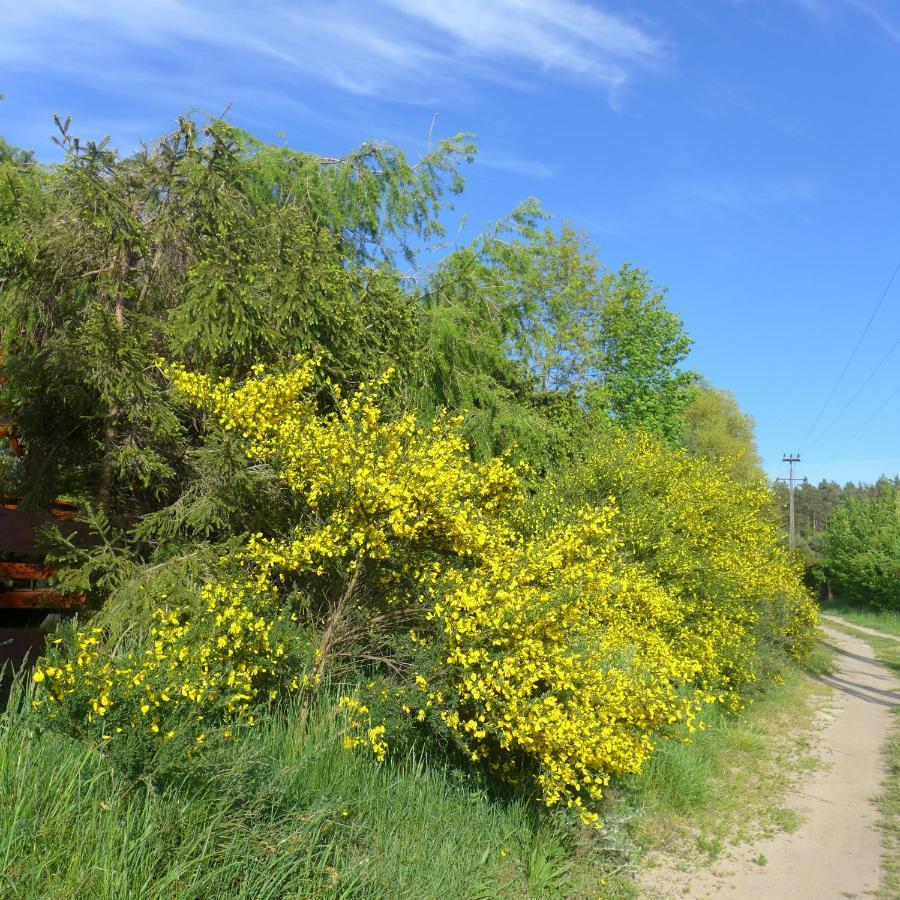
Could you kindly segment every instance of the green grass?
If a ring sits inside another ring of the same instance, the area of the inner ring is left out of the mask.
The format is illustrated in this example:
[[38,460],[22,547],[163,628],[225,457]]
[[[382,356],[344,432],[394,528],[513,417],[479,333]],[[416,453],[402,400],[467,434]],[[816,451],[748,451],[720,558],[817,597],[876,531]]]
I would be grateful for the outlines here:
[[827,615],[835,615],[841,617],[851,624],[872,628],[900,638],[900,613],[893,611],[878,611],[842,606],[824,606],[821,611]]
[[[414,756],[401,763],[379,765],[367,754],[345,752],[329,704],[317,710],[309,734],[301,737],[295,710],[287,709],[218,753],[215,772],[200,788],[170,787],[161,791],[117,777],[97,752],[56,734],[35,732],[29,710],[29,689],[16,682],[8,710],[0,716],[0,896],[6,900],[119,900],[123,898],[350,898],[636,898],[638,874],[648,850],[669,850],[701,864],[735,841],[797,826],[796,817],[778,803],[795,771],[810,761],[799,735],[812,719],[813,683],[796,670],[737,717],[717,714],[691,744],[661,744],[642,775],[609,786],[602,831],[577,827],[520,799],[491,790],[478,778],[438,761]],[[817,650],[813,665],[826,670],[829,657]]]
[[[878,803],[881,816],[880,823],[883,839],[883,869],[880,896],[886,899],[900,897],[900,707],[893,710],[895,722],[885,748],[887,775]],[[829,621],[829,627],[834,627],[869,643],[879,661],[900,680],[900,642],[874,637]],[[861,613],[853,618],[842,611],[841,616],[856,624],[863,624],[895,635],[900,633],[897,627],[897,613]]]
[[572,832],[551,816],[540,816],[523,801],[489,797],[476,782],[445,767],[414,758],[399,766],[379,765],[363,755],[343,751],[333,717],[320,711],[310,734],[302,740],[290,711],[233,745],[220,759],[221,770],[198,790],[167,789],[161,793],[117,779],[97,753],[59,736],[34,732],[26,712],[28,698],[18,684],[7,713],[0,717],[0,895],[6,900],[101,900],[195,898],[440,898],[596,896],[603,874],[598,854],[575,860]]

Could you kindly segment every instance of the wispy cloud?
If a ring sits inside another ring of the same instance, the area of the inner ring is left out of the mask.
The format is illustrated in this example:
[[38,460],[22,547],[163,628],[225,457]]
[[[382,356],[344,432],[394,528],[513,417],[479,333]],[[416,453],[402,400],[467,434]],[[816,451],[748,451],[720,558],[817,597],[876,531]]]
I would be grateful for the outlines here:
[[888,15],[872,4],[863,0],[848,0],[850,5],[877,25],[886,35],[889,39],[900,45],[900,27]]
[[828,16],[832,9],[834,4],[834,0],[790,0],[790,2],[805,9],[807,11],[820,18],[824,18]]
[[554,168],[540,161],[523,158],[511,154],[499,153],[488,150],[480,150],[477,157],[479,166],[525,177],[541,179],[552,178],[556,173]]
[[269,85],[272,91],[287,92],[316,82],[356,96],[374,96],[397,103],[430,104],[442,99],[462,103],[471,92],[465,88],[484,82],[507,88],[533,90],[543,79],[564,79],[606,94],[611,105],[619,105],[636,78],[661,71],[672,57],[672,48],[656,28],[581,0],[403,0],[309,0],[300,4],[282,0],[260,0],[251,4],[228,0],[212,4],[205,0],[93,0],[34,0],[7,6],[0,35],[0,58],[8,71],[40,71],[86,80],[91,88],[124,92],[145,80],[169,76],[180,81],[184,90]]
[[789,217],[802,222],[810,222],[811,212],[818,203],[816,185],[806,176],[740,176],[707,177],[681,181],[670,186],[668,193],[668,205],[673,214],[687,222],[694,222],[714,216],[738,217],[765,223],[777,218]]
[[821,20],[829,19],[841,11],[854,11],[863,16],[876,25],[891,41],[900,44],[900,26],[885,9],[883,3],[878,0],[788,0],[793,4],[801,7],[816,17]]
[[668,56],[669,49],[663,40],[622,17],[575,0],[497,0],[487,3],[479,0],[387,0],[388,5],[450,36],[469,52],[502,60],[520,60],[545,72],[554,71],[576,78],[593,81],[612,90],[620,90],[635,70],[658,68]]
[[775,111],[766,103],[755,101],[743,93],[723,85],[719,85],[712,91],[711,96],[714,106],[741,113],[791,137],[798,137],[802,135],[802,131],[793,120]]

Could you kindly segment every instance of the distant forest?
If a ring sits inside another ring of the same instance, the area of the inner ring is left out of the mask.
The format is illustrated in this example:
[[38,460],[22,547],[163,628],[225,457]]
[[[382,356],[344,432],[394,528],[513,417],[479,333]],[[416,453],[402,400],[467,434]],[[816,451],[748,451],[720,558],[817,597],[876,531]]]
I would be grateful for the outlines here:
[[[823,480],[817,485],[805,481],[795,492],[795,517],[798,548],[806,562],[808,584],[818,590],[823,601],[836,600],[860,605],[896,608],[900,602],[900,500],[900,475],[893,478],[882,476],[873,484],[854,484],[849,482],[842,486],[835,482]],[[783,526],[787,532],[789,517],[789,493],[786,485],[777,481],[774,489]]]
[[[891,479],[883,475],[873,484],[854,483],[848,482],[842,486],[836,482],[823,480],[817,485],[807,481],[795,490],[795,517],[799,548],[807,552],[816,545],[816,536],[823,533],[835,508],[843,499],[881,499],[887,494],[900,488],[900,474]],[[789,494],[787,486],[781,482],[776,482],[774,488],[778,501],[778,510],[786,532],[789,522]]]

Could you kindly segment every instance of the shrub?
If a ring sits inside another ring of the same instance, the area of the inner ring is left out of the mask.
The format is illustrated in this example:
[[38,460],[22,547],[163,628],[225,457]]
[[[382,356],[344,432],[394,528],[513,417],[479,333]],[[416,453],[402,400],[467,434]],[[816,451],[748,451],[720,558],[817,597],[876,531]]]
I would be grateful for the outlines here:
[[168,373],[179,392],[207,415],[207,428],[237,435],[250,459],[274,468],[289,490],[295,523],[288,531],[254,534],[225,558],[193,608],[161,606],[145,646],[124,653],[90,627],[79,629],[36,676],[51,687],[42,703],[50,719],[110,744],[138,732],[159,744],[185,731],[195,755],[205,728],[253,725],[258,708],[284,691],[300,691],[301,728],[322,679],[344,678],[354,684],[343,700],[347,747],[366,745],[381,760],[399,740],[433,740],[539,795],[546,805],[566,804],[592,822],[603,787],[613,775],[638,772],[657,739],[693,731],[703,704],[725,699],[737,706],[740,689],[759,675],[760,641],[784,641],[788,651],[802,654],[813,613],[771,525],[762,517],[763,495],[744,485],[741,495],[711,484],[711,469],[650,439],[611,437],[601,453],[573,475],[563,492],[528,499],[518,472],[503,458],[473,465],[456,419],[443,417],[424,427],[411,416],[385,417],[379,401],[390,373],[346,398],[328,382],[326,402],[316,388],[315,362],[306,360],[281,375],[258,368],[242,386],[169,366]]
[[161,596],[154,627],[129,650],[101,629],[85,626],[64,637],[35,677],[49,688],[39,702],[52,726],[107,743],[112,755],[135,735],[163,741],[189,732],[200,743],[209,729],[254,721],[255,707],[283,688],[305,689],[304,711],[327,670],[343,663],[396,665],[392,637],[422,614],[415,588],[418,564],[435,557],[474,554],[505,526],[498,515],[519,488],[515,472],[501,459],[482,465],[471,465],[456,419],[444,418],[423,429],[409,415],[385,422],[375,402],[390,375],[344,399],[332,384],[334,411],[321,414],[314,386],[316,363],[308,361],[283,374],[267,374],[259,367],[242,387],[171,367],[172,380],[184,395],[209,413],[210,427],[238,433],[250,458],[275,465],[292,494],[296,525],[286,534],[248,536],[242,548],[225,557],[194,605],[167,605]]
[[303,644],[296,628],[287,627],[298,617],[258,585],[236,581],[204,585],[195,605],[155,610],[156,622],[142,641],[111,641],[100,627],[78,627],[57,637],[32,678],[48,688],[33,704],[43,712],[44,721],[56,730],[100,743],[118,766],[130,774],[184,772],[184,763],[210,740],[231,737],[231,728],[241,724],[254,725],[254,710],[262,701],[274,699],[280,689],[297,690]]
[[610,504],[597,508],[585,508],[547,530],[492,543],[474,566],[434,567],[423,579],[428,625],[412,637],[425,650],[438,647],[438,664],[403,695],[406,714],[445,734],[474,761],[482,760],[516,782],[532,780],[547,805],[563,802],[579,809],[585,822],[598,818],[590,809],[611,776],[639,771],[657,736],[692,729],[703,698],[700,692],[684,690],[696,673],[696,663],[679,656],[664,635],[665,626],[678,612],[669,596],[638,567],[622,560],[615,532],[616,508]]
[[599,446],[566,480],[560,502],[599,502],[609,494],[616,497],[621,509],[618,525],[627,557],[642,566],[672,596],[680,611],[665,630],[679,655],[697,662],[698,684],[735,707],[741,704],[741,692],[759,678],[775,676],[788,657],[802,659],[811,651],[817,615],[810,593],[803,587],[801,562],[787,550],[771,510],[770,493],[764,484],[735,479],[716,464],[669,447],[648,434],[613,431],[599,436]]
[[883,496],[872,499],[846,499],[837,506],[825,532],[822,566],[840,600],[849,604],[891,610],[900,610],[900,490],[888,489]]

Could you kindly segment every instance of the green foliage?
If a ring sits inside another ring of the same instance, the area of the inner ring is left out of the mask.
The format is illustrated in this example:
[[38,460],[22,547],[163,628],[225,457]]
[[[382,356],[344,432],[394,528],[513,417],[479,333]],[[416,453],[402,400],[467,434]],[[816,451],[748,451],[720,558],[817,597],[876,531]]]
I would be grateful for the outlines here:
[[835,510],[829,522],[823,545],[822,567],[839,600],[847,604],[878,609],[900,610],[900,490],[890,489],[876,499],[845,499]]
[[691,346],[678,317],[664,306],[662,292],[655,288],[646,273],[627,265],[616,273],[603,269],[586,238],[565,224],[557,231],[542,223],[548,218],[535,200],[527,201],[468,245],[448,255],[423,290],[423,381],[427,413],[441,406],[466,410],[468,431],[479,456],[515,449],[540,472],[559,467],[598,429],[613,423],[626,428],[640,427],[677,442],[686,408],[693,398],[696,375],[679,369]]
[[0,137],[0,165],[10,165],[22,167],[32,164],[34,160],[34,155],[33,151],[16,147],[10,144]]
[[626,264],[617,274],[606,274],[603,343],[604,351],[602,377],[596,387],[589,387],[585,394],[590,407],[609,413],[617,424],[627,429],[640,429],[663,436],[669,443],[676,443],[682,427],[684,411],[694,397],[695,374],[677,369],[689,352],[691,340],[683,331],[681,320],[664,305],[664,293],[654,286],[646,272]]
[[65,161],[54,170],[30,170],[7,179],[0,195],[7,216],[0,240],[0,334],[6,359],[1,403],[16,420],[28,449],[23,489],[36,502],[62,492],[97,498],[109,514],[125,522],[178,498],[191,478],[184,465],[197,431],[173,404],[151,363],[159,355],[186,360],[217,373],[241,376],[253,362],[281,362],[299,352],[321,354],[323,374],[339,385],[351,385],[388,361],[405,370],[415,349],[415,308],[389,264],[395,253],[441,232],[436,217],[442,187],[460,188],[455,162],[471,153],[463,139],[444,142],[414,167],[394,148],[370,145],[344,159],[324,159],[264,145],[220,120],[202,126],[183,118],[176,132],[124,159],[104,141],[82,143],[60,122]]
[[539,230],[532,226],[522,229],[524,236],[510,242],[499,242],[488,249],[494,258],[503,298],[512,315],[513,329],[509,338],[515,358],[521,361],[541,391],[572,391],[582,395],[588,385],[600,378],[607,362],[610,321],[603,314],[608,311],[599,263],[585,237],[564,224],[558,235],[549,227]]
[[718,463],[734,477],[743,480],[762,480],[765,476],[757,447],[753,418],[741,412],[736,399],[730,391],[717,389],[704,383],[695,399],[685,411],[686,422],[682,435],[682,442],[690,453]]
[[[878,499],[888,492],[900,486],[900,475],[892,479],[882,476],[873,484],[855,483],[849,482],[842,486],[833,481],[821,480],[817,486],[805,480],[795,491],[795,518],[798,537],[798,547],[808,563],[820,562],[822,541],[829,521],[836,508],[844,499]],[[788,527],[788,487],[782,482],[776,482],[773,487],[778,509],[785,533]]]
[[[459,411],[464,415],[464,429],[476,458],[483,459],[511,450],[541,471],[565,458],[580,413],[573,398],[563,394],[537,393],[531,377],[522,362],[509,354],[509,336],[516,330],[515,315],[503,291],[493,254],[508,229],[525,228],[537,212],[531,204],[524,204],[505,221],[490,229],[470,245],[446,255],[433,275],[419,287],[421,356],[412,389],[415,404],[427,418],[443,408]],[[569,412],[570,422],[562,417]]]
[[31,153],[14,148],[0,138],[0,277],[7,276],[11,268],[28,266],[28,249],[26,241],[26,226],[38,213],[41,201],[41,189],[44,182],[44,173],[33,161]]
[[626,264],[617,274],[603,269],[586,237],[564,224],[558,234],[548,227],[538,229],[537,220],[542,215],[538,206],[524,206],[507,223],[510,233],[488,237],[481,248],[483,261],[497,285],[512,358],[521,364],[534,381],[539,392],[570,392],[598,406],[625,427],[638,426],[670,436],[689,398],[694,375],[676,371],[689,352],[690,343],[677,316],[665,307],[662,293],[654,287],[647,274]]
[[[18,800],[0,807],[6,879],[23,896],[209,896],[545,896],[577,890],[569,836],[558,819],[537,817],[528,800],[537,782],[550,800],[575,797],[585,776],[595,798],[611,776],[636,770],[657,739],[693,726],[695,708],[721,698],[735,706],[808,646],[813,616],[765,511],[768,494],[672,447],[683,438],[701,455],[722,457],[720,428],[740,444],[746,422],[728,403],[701,416],[694,374],[681,370],[691,342],[647,273],[630,265],[608,272],[582,234],[550,223],[535,201],[527,201],[469,245],[440,256],[428,244],[443,234],[442,203],[462,186],[458,166],[473,154],[465,135],[443,142],[416,164],[394,147],[369,144],[339,160],[265,144],[225,122],[182,119],[173,133],[123,158],[106,141],[82,143],[60,122],[63,164],[46,168],[0,145],[0,409],[16,421],[27,451],[25,462],[0,461],[1,487],[37,504],[63,492],[76,496],[98,542],[88,550],[60,543],[61,584],[88,597],[89,609],[35,673],[59,692],[37,698],[45,722],[97,745],[88,752],[56,734],[29,732],[19,705],[0,725],[0,781]],[[191,409],[163,377],[157,358],[212,375],[212,404]],[[260,363],[288,385],[277,402],[233,386],[259,377]],[[381,711],[397,740],[384,767],[340,748],[341,738],[385,754]],[[378,407],[359,386],[390,366],[397,372]],[[317,374],[300,387],[289,379],[297,355],[320,360]],[[406,741],[455,761],[446,768],[403,756]],[[37,755],[53,759],[51,788],[32,790]],[[347,727],[334,714],[329,671],[350,703]],[[520,784],[497,801],[499,767]],[[119,782],[106,763],[144,779]],[[431,272],[417,266],[423,249],[437,260]],[[240,393],[234,417],[214,423]],[[531,463],[521,482],[510,462]],[[471,762],[496,766],[473,777]],[[330,708],[314,708],[315,687]]]
[[5,359],[0,404],[15,419],[28,450],[26,463],[6,472],[5,485],[36,505],[62,493],[96,501],[117,525],[133,525],[143,514],[169,508],[206,535],[227,532],[245,499],[209,494],[210,483],[226,481],[231,471],[214,472],[216,459],[199,448],[196,424],[172,401],[151,362],[159,355],[220,375],[242,378],[254,362],[280,366],[297,354],[320,355],[322,378],[347,389],[389,364],[398,369],[397,393],[427,419],[444,407],[461,413],[476,458],[511,450],[541,473],[558,467],[605,422],[644,428],[676,439],[695,376],[679,370],[691,343],[645,272],[626,266],[616,274],[602,269],[586,239],[567,226],[553,231],[535,200],[527,201],[472,243],[440,258],[434,272],[401,273],[396,264],[442,235],[441,196],[462,189],[458,165],[472,158],[473,148],[464,135],[442,142],[415,164],[390,145],[368,144],[338,160],[262,143],[220,119],[201,125],[185,117],[174,132],[124,158],[105,141],[82,142],[58,119],[64,162],[55,168],[39,167],[18,156],[3,167],[0,238],[0,331]]

